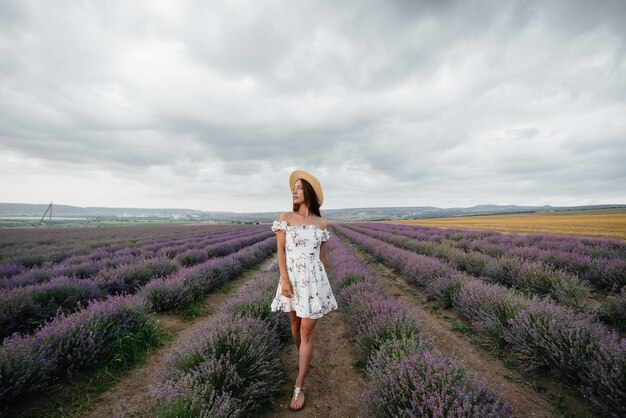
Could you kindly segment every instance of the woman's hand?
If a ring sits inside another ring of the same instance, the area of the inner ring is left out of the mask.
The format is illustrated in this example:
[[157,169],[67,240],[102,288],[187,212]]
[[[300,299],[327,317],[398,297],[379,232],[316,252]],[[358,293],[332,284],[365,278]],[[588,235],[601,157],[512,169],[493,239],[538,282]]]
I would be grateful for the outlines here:
[[293,296],[293,291],[292,286],[289,280],[286,278],[281,277],[280,281],[281,285],[281,295],[290,298],[294,297]]

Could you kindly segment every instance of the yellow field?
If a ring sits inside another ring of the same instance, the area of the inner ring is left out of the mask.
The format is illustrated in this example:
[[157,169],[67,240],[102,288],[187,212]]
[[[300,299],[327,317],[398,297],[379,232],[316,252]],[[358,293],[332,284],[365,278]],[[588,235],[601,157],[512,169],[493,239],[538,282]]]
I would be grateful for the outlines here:
[[605,237],[626,239],[626,209],[610,209],[608,210],[598,210],[552,213],[540,213],[462,217],[454,218],[446,218],[424,219],[401,221],[392,221],[391,223],[413,224],[430,226],[472,229],[486,229],[506,232],[529,233],[545,233],[575,235],[595,237]]

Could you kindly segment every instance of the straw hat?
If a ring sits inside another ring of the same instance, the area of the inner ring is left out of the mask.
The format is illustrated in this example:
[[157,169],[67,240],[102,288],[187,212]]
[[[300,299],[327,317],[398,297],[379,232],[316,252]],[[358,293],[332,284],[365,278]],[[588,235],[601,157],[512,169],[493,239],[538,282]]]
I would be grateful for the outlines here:
[[290,190],[293,190],[295,184],[298,179],[302,179],[310,183],[314,190],[317,196],[318,200],[320,206],[322,206],[323,200],[323,194],[321,186],[317,178],[311,174],[305,171],[301,170],[296,170],[291,173],[289,180]]

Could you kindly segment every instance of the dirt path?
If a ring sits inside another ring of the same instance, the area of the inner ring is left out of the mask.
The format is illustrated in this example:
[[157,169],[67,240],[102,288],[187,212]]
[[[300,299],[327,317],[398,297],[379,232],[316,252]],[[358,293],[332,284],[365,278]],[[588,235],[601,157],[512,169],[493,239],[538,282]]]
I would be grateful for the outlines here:
[[[175,334],[175,337],[168,341],[152,353],[143,365],[132,372],[118,383],[113,389],[102,394],[100,400],[85,417],[95,418],[119,416],[128,417],[154,417],[153,404],[148,394],[149,386],[155,382],[160,371],[164,365],[165,354],[174,346],[188,338],[192,330],[198,323],[210,320],[211,316],[199,318],[194,321],[186,322],[176,315],[166,314],[157,316],[157,321],[161,327]],[[256,268],[229,282],[229,287],[227,292],[216,291],[208,295],[202,302],[202,307],[208,309],[212,312],[216,312],[224,302],[242,289],[259,270],[269,269],[277,260],[274,255]]]
[[[354,417],[359,413],[360,396],[366,384],[366,378],[364,373],[354,368],[353,364],[358,357],[349,338],[347,327],[339,311],[333,311],[318,321],[315,334],[315,348],[312,364],[305,382],[305,407],[296,413],[300,417]],[[272,413],[267,414],[268,417],[293,417],[294,412],[288,409],[295,379],[297,375],[297,354],[296,347],[292,344],[284,349],[281,356],[286,381],[282,386],[282,393],[278,396]]]
[[452,357],[463,360],[472,371],[478,376],[486,379],[490,388],[505,398],[511,406],[516,416],[525,417],[559,417],[550,403],[545,400],[542,394],[518,382],[525,382],[527,379],[514,370],[506,368],[500,361],[484,350],[475,346],[468,337],[452,330],[452,325],[446,322],[431,311],[426,305],[424,297],[414,288],[401,279],[393,270],[383,265],[367,254],[362,251],[346,240],[347,244],[354,250],[356,254],[368,264],[379,278],[381,284],[388,294],[392,295],[418,311],[423,319],[422,324],[426,333],[432,337],[435,344],[442,352]]

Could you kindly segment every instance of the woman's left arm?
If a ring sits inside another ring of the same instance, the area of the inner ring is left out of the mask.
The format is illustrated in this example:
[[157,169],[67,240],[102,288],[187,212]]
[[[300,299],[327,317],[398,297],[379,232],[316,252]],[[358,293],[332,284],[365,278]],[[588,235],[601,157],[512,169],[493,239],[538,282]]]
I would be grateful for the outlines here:
[[[327,248],[326,250],[327,245],[327,241],[323,241],[321,244],[320,249],[320,259],[323,265],[326,266],[327,264]],[[321,228],[322,229],[326,231],[327,231],[329,227],[329,225],[326,219],[322,217]],[[326,240],[328,239],[329,235],[326,235]]]

